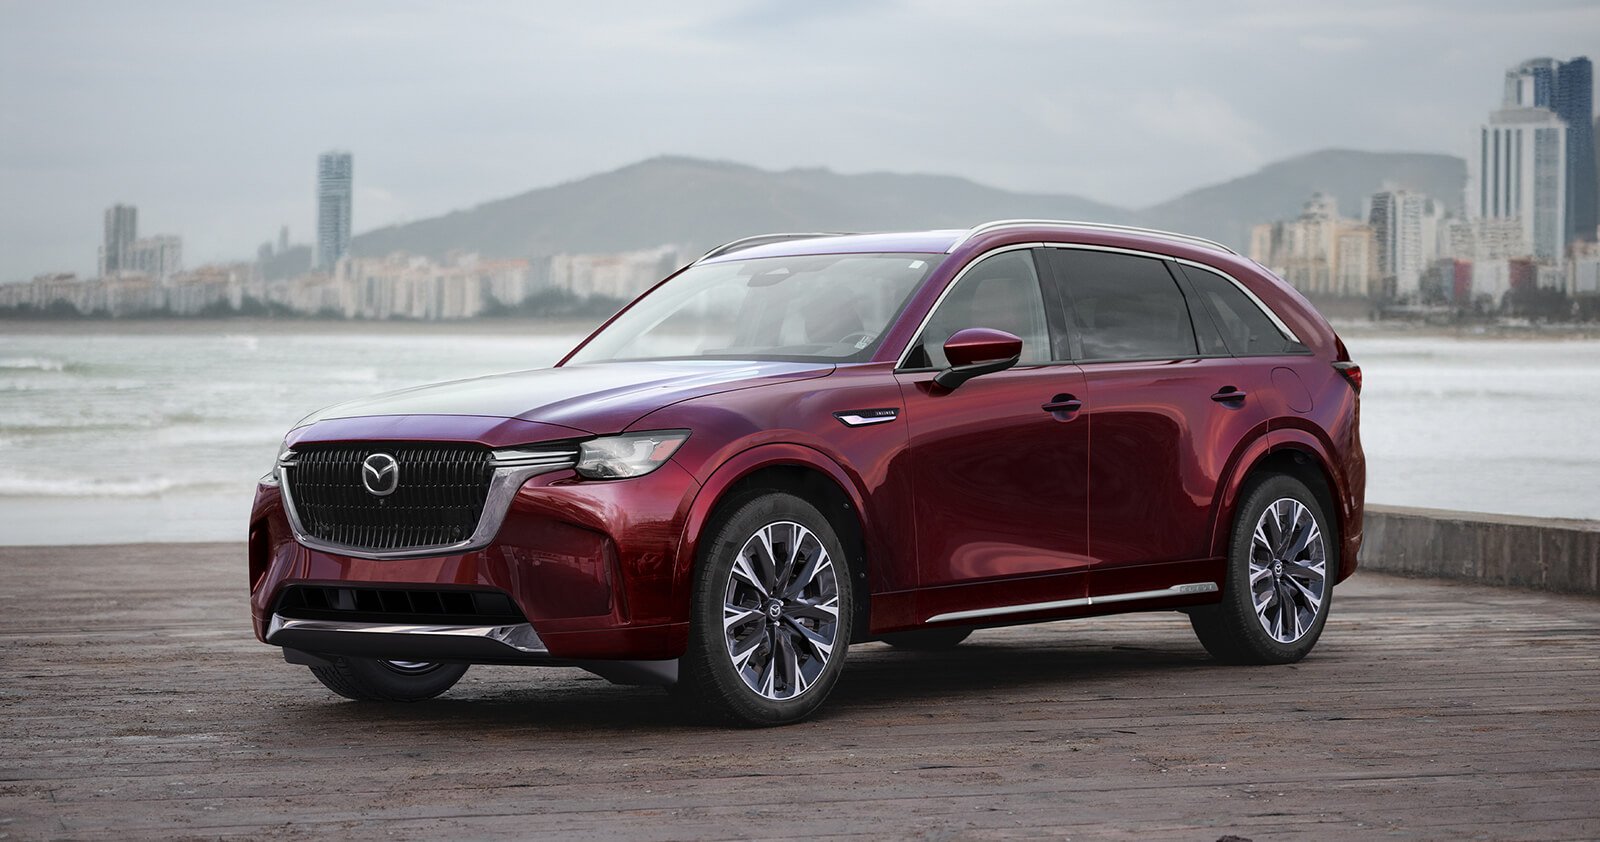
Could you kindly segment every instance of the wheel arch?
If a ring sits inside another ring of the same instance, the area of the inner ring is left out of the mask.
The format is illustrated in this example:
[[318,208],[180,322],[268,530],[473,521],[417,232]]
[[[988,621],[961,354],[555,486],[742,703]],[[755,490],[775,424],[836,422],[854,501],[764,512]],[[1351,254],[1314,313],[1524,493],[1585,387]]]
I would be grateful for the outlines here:
[[1346,537],[1352,534],[1352,519],[1356,516],[1345,503],[1344,487],[1323,444],[1304,430],[1277,428],[1252,442],[1238,461],[1223,490],[1213,525],[1211,547],[1213,557],[1226,557],[1231,528],[1240,500],[1251,482],[1261,476],[1286,474],[1303,482],[1318,499],[1325,511],[1333,514],[1338,532],[1340,555],[1340,566],[1336,583],[1346,578],[1354,571],[1357,561]]
[[757,490],[791,492],[815,504],[834,528],[852,562],[856,600],[853,636],[860,639],[870,627],[870,563],[868,517],[859,486],[842,467],[820,451],[802,445],[777,443],[762,445],[740,452],[719,466],[701,487],[691,505],[679,545],[673,580],[674,593],[685,609],[693,589],[692,577],[708,533],[732,503]]

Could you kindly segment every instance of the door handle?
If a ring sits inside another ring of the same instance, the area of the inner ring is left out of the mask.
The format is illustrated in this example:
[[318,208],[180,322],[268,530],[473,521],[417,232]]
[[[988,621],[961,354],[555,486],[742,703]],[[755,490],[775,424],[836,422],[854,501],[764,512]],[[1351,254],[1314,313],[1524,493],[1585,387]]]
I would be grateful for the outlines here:
[[1041,409],[1051,414],[1064,413],[1073,413],[1079,411],[1082,407],[1082,402],[1069,393],[1054,396],[1049,403],[1042,404]]
[[1247,392],[1238,389],[1232,386],[1225,386],[1217,392],[1211,396],[1211,400],[1221,403],[1239,403],[1244,401],[1247,397]]

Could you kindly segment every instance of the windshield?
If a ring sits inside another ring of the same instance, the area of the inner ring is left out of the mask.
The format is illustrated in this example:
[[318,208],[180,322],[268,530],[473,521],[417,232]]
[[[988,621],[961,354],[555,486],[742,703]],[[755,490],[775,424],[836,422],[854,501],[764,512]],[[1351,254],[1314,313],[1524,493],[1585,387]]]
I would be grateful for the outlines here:
[[621,360],[705,358],[847,362],[869,359],[883,334],[911,294],[944,256],[925,254],[844,254],[790,256],[710,263],[693,266],[638,301],[575,354],[568,364]]

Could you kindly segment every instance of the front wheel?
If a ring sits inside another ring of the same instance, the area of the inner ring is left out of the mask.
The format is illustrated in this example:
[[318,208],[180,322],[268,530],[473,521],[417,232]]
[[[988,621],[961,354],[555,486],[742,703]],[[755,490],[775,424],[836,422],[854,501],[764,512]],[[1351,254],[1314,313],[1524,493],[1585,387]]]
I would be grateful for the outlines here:
[[832,525],[811,503],[793,494],[774,492],[750,498],[732,510],[711,535],[696,570],[689,643],[675,691],[693,710],[750,727],[798,722],[820,706],[839,679],[852,631],[854,596],[851,564]]
[[357,701],[387,701],[410,702],[431,699],[447,691],[457,683],[469,667],[464,664],[446,664],[330,656],[326,666],[311,666],[310,670],[321,683],[337,694]]
[[1216,659],[1229,663],[1278,664],[1297,662],[1313,649],[1323,629],[1333,600],[1330,572],[1338,569],[1336,533],[1316,496],[1298,479],[1280,474],[1253,485],[1240,503],[1231,536],[1228,566],[1221,603],[1190,610],[1191,625],[1205,648]]

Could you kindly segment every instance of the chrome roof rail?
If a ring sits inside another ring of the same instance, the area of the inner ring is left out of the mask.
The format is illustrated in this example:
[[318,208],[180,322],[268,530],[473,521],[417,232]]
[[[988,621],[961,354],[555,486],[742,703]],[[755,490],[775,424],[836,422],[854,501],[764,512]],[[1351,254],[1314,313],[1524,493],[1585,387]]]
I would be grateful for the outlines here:
[[1008,219],[983,223],[968,230],[949,247],[947,253],[953,252],[957,247],[979,235],[1009,228],[1028,227],[1059,227],[1139,234],[1202,247],[1236,255],[1236,251],[1221,243],[1201,237],[1156,229],[1095,222],[1040,219]]
[[809,233],[773,233],[746,237],[734,240],[712,249],[700,257],[696,262],[702,261],[740,250],[783,241],[844,236],[845,232],[813,232]]

